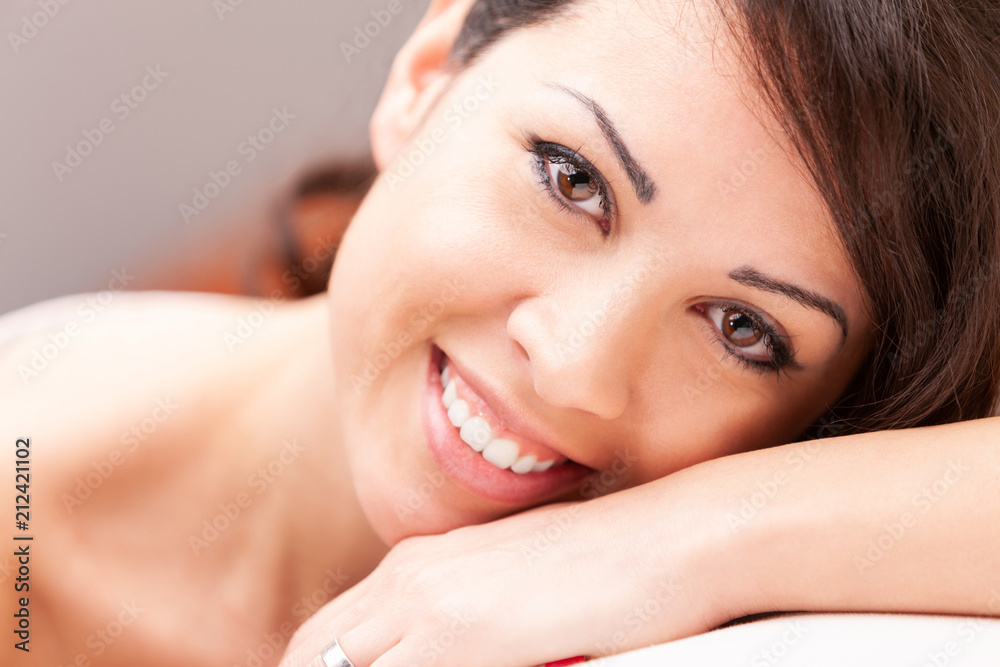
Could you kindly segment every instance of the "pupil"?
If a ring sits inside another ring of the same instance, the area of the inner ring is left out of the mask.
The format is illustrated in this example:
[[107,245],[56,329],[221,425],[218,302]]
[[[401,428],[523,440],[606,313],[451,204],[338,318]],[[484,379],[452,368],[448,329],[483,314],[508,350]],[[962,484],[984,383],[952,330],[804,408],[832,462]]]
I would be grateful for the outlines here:
[[575,187],[584,186],[588,185],[590,180],[588,175],[579,171],[577,171],[569,176],[570,183]]
[[730,311],[727,314],[725,332],[728,339],[735,344],[742,347],[750,346],[758,342],[762,338],[762,333],[756,329],[752,320],[746,315],[737,311]]
[[584,200],[592,196],[596,191],[596,187],[591,183],[591,179],[588,173],[584,171],[575,169],[570,165],[563,165],[559,172],[558,179],[560,192],[569,199],[574,200]]

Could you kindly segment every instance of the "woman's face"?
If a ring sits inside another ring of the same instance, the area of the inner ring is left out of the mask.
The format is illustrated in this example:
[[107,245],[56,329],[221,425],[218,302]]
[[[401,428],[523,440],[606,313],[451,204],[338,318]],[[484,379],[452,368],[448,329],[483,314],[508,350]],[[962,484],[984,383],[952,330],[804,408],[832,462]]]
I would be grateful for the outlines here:
[[[726,37],[713,31],[708,7],[693,3],[659,3],[659,13],[616,13],[615,3],[586,3],[556,22],[511,33],[443,89],[441,76],[415,46],[410,53],[412,74],[389,86],[412,86],[412,102],[382,111],[373,127],[375,145],[392,145],[380,132],[419,110],[421,121],[408,141],[401,144],[354,220],[338,253],[329,293],[339,418],[360,500],[375,528],[386,541],[477,523],[557,499],[590,497],[650,481],[701,461],[792,440],[836,400],[857,368],[869,336],[860,291],[824,206],[786,141],[764,127],[774,119],[750,108],[751,90],[727,53]],[[422,27],[427,45],[436,39],[433,20]],[[456,386],[443,391],[440,368]]]

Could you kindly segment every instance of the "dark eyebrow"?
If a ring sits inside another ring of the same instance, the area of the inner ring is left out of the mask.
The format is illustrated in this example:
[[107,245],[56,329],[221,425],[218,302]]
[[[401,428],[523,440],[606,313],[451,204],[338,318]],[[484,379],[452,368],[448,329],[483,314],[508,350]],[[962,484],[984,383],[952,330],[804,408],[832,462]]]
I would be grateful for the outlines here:
[[783,295],[807,307],[823,312],[836,321],[840,327],[845,341],[848,334],[848,321],[844,310],[840,305],[816,293],[769,277],[750,267],[743,266],[730,272],[729,277],[733,280],[747,286]]
[[547,86],[569,94],[581,103],[593,114],[598,126],[615,153],[622,167],[626,173],[631,183],[637,198],[643,204],[647,204],[653,200],[657,191],[656,185],[633,156],[613,123],[599,104],[591,98],[576,90],[554,83],[548,83]]

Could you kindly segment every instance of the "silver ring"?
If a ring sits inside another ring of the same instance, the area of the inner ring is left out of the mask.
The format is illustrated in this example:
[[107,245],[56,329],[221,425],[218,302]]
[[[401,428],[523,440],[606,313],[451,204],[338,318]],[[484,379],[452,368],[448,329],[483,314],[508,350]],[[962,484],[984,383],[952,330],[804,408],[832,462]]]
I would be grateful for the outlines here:
[[336,639],[322,651],[320,655],[324,663],[328,667],[355,667],[346,656],[342,649],[339,645]]

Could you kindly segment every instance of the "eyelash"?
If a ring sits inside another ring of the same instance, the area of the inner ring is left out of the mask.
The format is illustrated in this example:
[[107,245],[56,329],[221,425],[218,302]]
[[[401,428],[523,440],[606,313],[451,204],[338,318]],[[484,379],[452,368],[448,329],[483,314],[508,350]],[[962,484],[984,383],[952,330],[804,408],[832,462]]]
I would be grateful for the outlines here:
[[[534,157],[536,172],[545,191],[560,208],[585,217],[597,224],[600,231],[604,237],[609,237],[615,209],[610,189],[605,178],[593,164],[576,151],[560,144],[544,141],[537,137],[529,137],[527,141],[527,149]],[[548,169],[550,164],[568,164],[577,170],[584,172],[597,183],[600,200],[600,207],[605,215],[599,220],[594,220],[593,216],[573,204],[554,188]]]
[[790,344],[787,342],[788,336],[780,334],[765,318],[755,311],[742,304],[730,302],[713,302],[708,305],[725,310],[734,310],[747,316],[752,322],[753,326],[764,333],[765,345],[772,359],[766,361],[747,357],[741,353],[726,340],[714,322],[710,321],[716,341],[722,345],[727,357],[732,357],[745,368],[752,370],[762,375],[773,373],[780,379],[782,372],[787,376],[789,369],[801,367],[795,360]]

